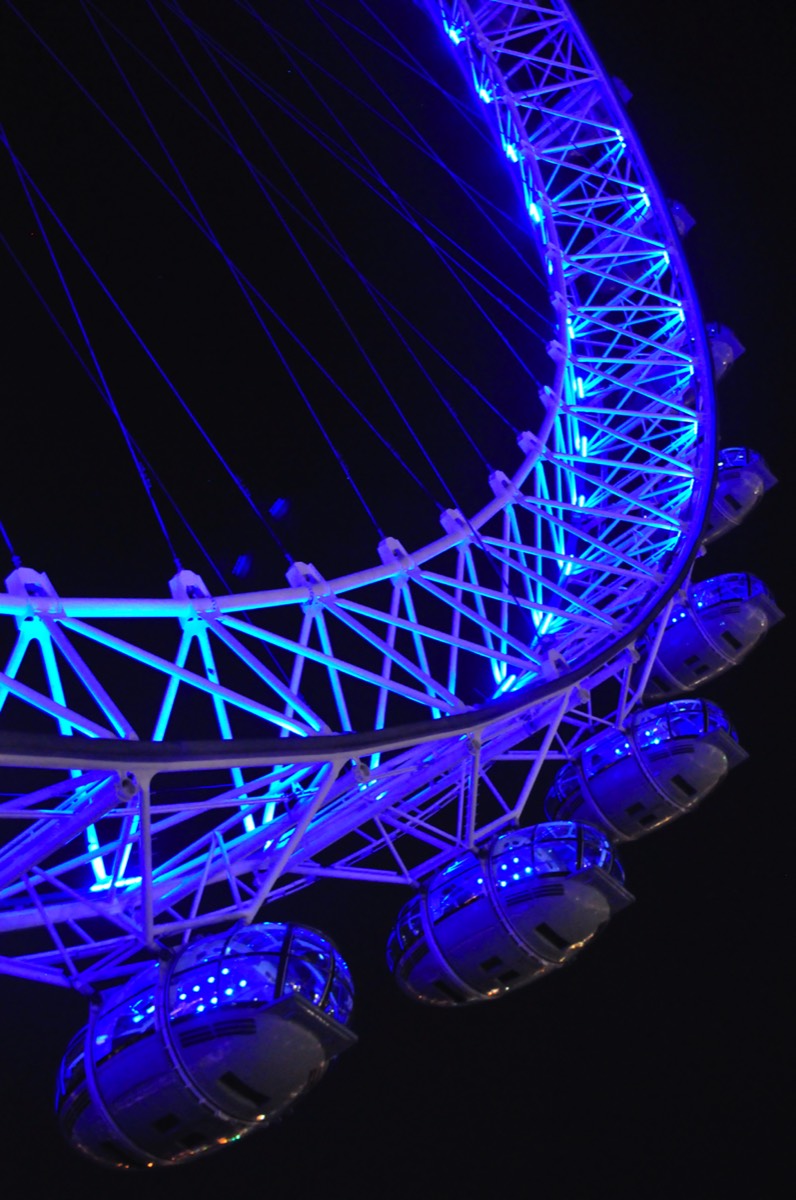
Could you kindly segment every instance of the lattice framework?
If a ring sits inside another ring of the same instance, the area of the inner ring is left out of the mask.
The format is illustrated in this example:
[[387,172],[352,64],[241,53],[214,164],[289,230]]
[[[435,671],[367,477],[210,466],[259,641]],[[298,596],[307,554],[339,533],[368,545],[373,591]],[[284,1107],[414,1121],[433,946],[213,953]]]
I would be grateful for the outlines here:
[[[9,835],[0,854],[0,926],[10,945],[0,970],[87,990],[132,969],[139,958],[220,920],[252,920],[267,900],[324,877],[414,885],[458,850],[521,818],[544,764],[563,757],[594,722],[622,722],[642,692],[644,679],[632,678],[633,642],[667,603],[689,567],[704,520],[715,459],[712,375],[700,314],[670,214],[613,90],[565,3],[443,3],[440,15],[520,185],[546,273],[557,326],[542,426],[520,436],[518,465],[490,476],[491,498],[477,514],[443,513],[444,537],[409,552],[393,537],[378,546],[379,564],[327,581],[309,564],[293,564],[286,588],[239,596],[211,596],[198,576],[184,570],[172,582],[170,599],[61,598],[44,575],[20,567],[9,578],[0,613],[17,627],[0,686],[0,701],[17,722],[23,706],[54,721],[61,738],[5,736],[0,748],[13,798],[0,805]],[[187,700],[194,710],[202,697],[219,739],[187,748],[168,743],[175,715]],[[148,726],[138,727],[125,701],[129,663],[149,707]],[[15,951],[20,930],[43,937],[41,949]],[[45,684],[26,682],[26,670],[37,653]],[[205,781],[197,793],[180,788],[182,777]]]

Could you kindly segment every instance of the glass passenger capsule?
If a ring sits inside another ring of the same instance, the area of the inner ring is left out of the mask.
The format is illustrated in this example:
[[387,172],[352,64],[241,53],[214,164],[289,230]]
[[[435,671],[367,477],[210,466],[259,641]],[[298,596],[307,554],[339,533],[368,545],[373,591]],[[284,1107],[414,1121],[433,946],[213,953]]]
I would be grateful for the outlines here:
[[705,537],[706,542],[711,542],[742,522],[748,514],[758,503],[765,492],[777,482],[775,477],[759,454],[753,450],[741,447],[728,447],[720,452],[717,465],[717,481]]
[[745,352],[745,348],[730,328],[717,323],[712,323],[705,326],[712,356],[715,378],[717,382],[723,378],[741,355]]
[[671,198],[667,200],[670,213],[678,235],[681,239],[685,237],[695,225],[696,221],[681,202]]
[[606,729],[592,735],[580,748],[575,758],[560,769],[546,800],[546,812],[552,818],[570,818],[587,821],[606,831],[614,841],[633,840],[689,811],[722,781],[730,769],[747,758],[725,714],[712,702],[695,699],[681,699],[636,712],[624,730]]
[[267,1124],[320,1079],[332,1059],[357,1039],[346,1027],[354,1001],[350,971],[332,943],[316,930],[268,922],[191,943],[169,963],[154,963],[105,996],[86,1027],[73,1038],[60,1067],[56,1099],[59,1122],[68,1141],[86,1156],[109,1167],[170,1166],[219,1148]]
[[[662,637],[647,686],[646,699],[653,699],[692,690],[742,661],[768,630],[782,618],[782,614],[765,585],[757,577],[747,574],[724,574],[694,585],[690,588],[685,602],[675,603]],[[644,656],[643,639],[638,646]]]
[[387,949],[388,961],[398,985],[411,997],[433,1005],[450,1006],[497,998],[565,964],[612,916],[633,900],[622,884],[622,872],[606,835],[589,826],[576,821],[557,821],[501,834],[479,851],[464,854],[434,876],[425,891],[408,902],[400,912]]

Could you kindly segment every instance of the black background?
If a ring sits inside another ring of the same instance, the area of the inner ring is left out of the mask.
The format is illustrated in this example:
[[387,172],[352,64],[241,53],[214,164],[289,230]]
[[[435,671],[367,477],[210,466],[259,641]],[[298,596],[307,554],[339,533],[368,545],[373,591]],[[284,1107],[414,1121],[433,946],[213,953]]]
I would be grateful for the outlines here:
[[[637,903],[575,964],[533,988],[492,1005],[451,1013],[425,1012],[394,992],[381,953],[398,902],[392,893],[314,887],[291,906],[293,916],[324,925],[344,949],[358,986],[358,1048],[340,1058],[325,1082],[276,1128],[215,1158],[157,1177],[112,1176],[79,1161],[60,1141],[50,1108],[54,1073],[67,1038],[83,1019],[83,1001],[13,980],[0,980],[3,1071],[2,1144],[20,1194],[100,1190],[123,1196],[207,1196],[255,1190],[276,1196],[494,1196],[525,1193],[561,1197],[775,1196],[786,1144],[783,1111],[790,1025],[786,1001],[792,856],[787,817],[791,800],[788,628],[781,625],[741,668],[706,692],[730,711],[750,758],[695,815],[627,850],[623,858]],[[686,247],[706,317],[730,324],[748,349],[720,390],[722,442],[759,448],[782,482],[743,528],[711,550],[709,571],[748,570],[760,574],[787,608],[789,544],[790,226],[784,166],[790,142],[783,106],[787,40],[783,7],[737,22],[726,4],[615,5],[585,0],[577,10],[609,72],[620,75],[634,94],[630,114],[667,193],[683,201],[698,221]],[[50,394],[9,394],[4,514],[18,513],[31,563],[49,571],[46,531],[37,544],[32,531],[48,524],[54,498],[32,436],[24,444],[18,413],[71,423],[59,398],[60,369],[50,376]],[[108,543],[77,519],[63,570],[85,571],[91,586],[72,583],[63,591],[99,590]],[[126,556],[134,579],[164,579],[169,561],[140,561],[146,531]],[[13,305],[25,303],[10,267]],[[38,364],[35,387],[47,376]]]

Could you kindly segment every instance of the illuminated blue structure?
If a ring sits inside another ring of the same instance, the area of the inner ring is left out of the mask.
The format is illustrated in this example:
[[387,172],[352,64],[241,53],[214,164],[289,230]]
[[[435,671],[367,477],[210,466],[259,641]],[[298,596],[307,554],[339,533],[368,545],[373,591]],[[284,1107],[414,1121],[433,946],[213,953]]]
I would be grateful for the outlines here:
[[357,1040],[346,1027],[354,1001],[350,971],[332,943],[316,930],[270,922],[194,942],[168,963],[150,965],[120,988],[109,993],[68,1047],[58,1076],[57,1105],[60,1128],[74,1147],[104,1165],[120,1167],[173,1165],[224,1146],[269,1123],[322,1077],[330,1060]]
[[748,514],[759,502],[766,491],[776,483],[776,479],[761,456],[754,450],[742,447],[728,447],[720,452],[717,465],[717,480],[707,530],[706,541],[711,542],[742,522]]
[[[16,560],[0,599],[7,644],[0,699],[13,723],[0,740],[7,837],[0,846],[0,934],[11,934],[0,971],[104,998],[66,1053],[58,1087],[58,1117],[71,1144],[99,1162],[118,1166],[174,1164],[207,1152],[270,1122],[318,1079],[350,1041],[351,978],[335,950],[320,934],[283,925],[254,926],[264,906],[320,879],[422,888],[401,914],[388,951],[397,980],[409,995],[443,1007],[494,998],[563,965],[630,899],[611,848],[687,811],[744,755],[719,709],[690,699],[631,715],[645,692],[636,664],[648,630],[661,628],[704,540],[716,455],[715,383],[743,349],[724,326],[705,327],[680,241],[691,219],[663,195],[614,88],[565,0],[428,0],[423,36],[447,35],[521,203],[520,258],[531,237],[550,300],[543,367],[514,418],[498,385],[486,400],[492,416],[457,422],[483,460],[480,488],[430,515],[441,523],[389,537],[378,522],[358,564],[318,566],[290,553],[287,575],[246,594],[213,593],[198,573],[181,567],[157,595],[60,595],[47,575]],[[551,755],[570,758],[552,789],[549,824],[521,826]],[[258,292],[206,219],[195,230],[226,261],[250,308]],[[512,430],[497,459],[484,454],[492,419]],[[252,180],[265,177],[245,146],[229,146]],[[27,196],[39,194],[23,163],[5,143]],[[437,253],[436,236],[412,216],[407,225]],[[446,406],[451,362],[442,362],[443,391],[419,372]],[[157,946],[170,961],[140,969]],[[30,720],[35,734],[19,736],[18,713]],[[205,939],[207,925],[238,931]],[[244,554],[232,570],[239,579],[249,570]],[[675,643],[689,622],[674,618]]]
[[[688,217],[662,193],[617,93],[565,0],[474,3],[469,0],[429,0],[412,37],[445,40],[495,145],[495,170],[508,173],[521,208],[520,257],[531,238],[550,303],[544,330],[546,355],[513,416],[499,386],[488,397],[488,414],[456,417],[476,450],[499,431],[502,449],[494,462],[481,451],[483,476],[418,532],[380,528],[357,564],[314,564],[291,550],[287,579],[245,594],[220,594],[180,563],[161,596],[64,596],[45,572],[16,563],[0,596],[0,619],[8,628],[3,720],[17,712],[44,731],[32,747],[13,736],[0,746],[0,765],[26,823],[0,846],[0,930],[42,929],[48,949],[30,955],[18,940],[1,967],[28,979],[100,993],[137,969],[142,956],[202,935],[211,915],[220,925],[256,921],[263,905],[319,878],[418,885],[487,837],[522,824],[547,754],[574,740],[590,720],[624,723],[612,708],[617,695],[636,705],[634,648],[686,579],[703,537],[717,452],[712,351],[679,237]],[[439,378],[417,377],[435,404],[448,393],[450,368],[442,362]],[[420,252],[436,255],[435,237],[414,219],[407,224]],[[253,181],[262,169],[242,144],[233,150]],[[227,260],[249,299],[255,286],[232,255]],[[190,775],[204,791],[201,806],[179,780]],[[512,757],[517,776],[503,785],[499,767]],[[236,238],[237,198],[232,194],[229,229]],[[530,368],[523,334],[518,360]]]
[[579,749],[575,758],[560,769],[546,800],[546,811],[551,818],[565,817],[588,821],[605,830],[614,841],[633,840],[689,811],[722,781],[730,769],[747,758],[728,719],[716,705],[706,700],[685,699],[638,711],[623,729],[605,729],[591,736]]
[[[766,586],[756,577],[746,574],[724,574],[691,586],[685,600],[675,602],[659,644],[645,695],[651,699],[692,690],[742,661],[774,623],[783,617]],[[644,653],[647,639],[642,639],[638,647]]]
[[449,1006],[497,998],[567,963],[613,915],[633,900],[622,884],[623,874],[606,835],[588,825],[573,821],[557,821],[501,834],[480,851],[463,855],[433,877],[425,890],[402,909],[388,943],[387,958],[399,987],[412,998],[434,1005]]
[[745,348],[730,328],[718,323],[710,323],[706,330],[710,344],[716,380],[721,380],[727,373],[741,355],[745,352]]

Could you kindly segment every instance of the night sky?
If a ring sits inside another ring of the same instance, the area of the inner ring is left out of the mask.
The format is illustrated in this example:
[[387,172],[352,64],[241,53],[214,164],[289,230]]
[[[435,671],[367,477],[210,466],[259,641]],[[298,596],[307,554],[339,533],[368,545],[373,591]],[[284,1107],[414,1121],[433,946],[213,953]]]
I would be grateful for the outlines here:
[[[83,1162],[62,1145],[51,1109],[55,1072],[67,1039],[85,1018],[81,998],[0,977],[4,1061],[1,1145],[29,1186],[9,1195],[99,1189],[121,1196],[217,1196],[254,1188],[268,1196],[461,1197],[531,1193],[560,1198],[777,1196],[788,1047],[785,995],[792,865],[785,813],[791,793],[786,677],[791,630],[781,624],[746,663],[704,692],[728,711],[751,758],[695,814],[623,852],[628,885],[638,900],[574,965],[501,1002],[448,1013],[419,1009],[392,988],[382,950],[403,893],[314,885],[278,913],[321,926],[341,945],[357,982],[356,1046],[281,1124],[225,1153],[156,1177],[114,1176]],[[785,9],[740,25],[719,0],[637,7],[582,0],[576,8],[605,64],[634,93],[629,112],[666,193],[680,200],[698,221],[685,245],[706,319],[730,324],[747,349],[719,393],[721,443],[759,449],[781,482],[743,527],[712,548],[696,577],[742,569],[762,576],[785,611],[793,607],[785,577],[790,498],[787,346],[789,225],[783,163],[792,140],[784,106]],[[91,115],[43,70],[44,58],[9,7],[3,17],[9,56],[2,119],[15,151],[90,246],[97,267],[119,285],[190,401],[214,429],[263,509],[284,496],[291,507],[278,531],[305,558],[327,554],[333,530],[315,521],[334,485],[334,464],[319,478],[309,467],[305,432],[258,406],[279,387],[273,355],[248,333],[246,311],[228,309],[227,274],[192,244],[172,208],[120,183],[125,156]],[[0,515],[25,563],[47,572],[63,593],[161,593],[172,570],[118,431],[7,254],[3,286],[8,295],[6,429]],[[64,251],[84,318],[95,326],[114,391],[146,453],[183,504],[227,577],[243,554],[252,558],[245,588],[278,584],[283,558],[161,393]],[[227,221],[232,246],[279,293],[286,314],[314,329],[325,319],[298,283],[286,251],[272,248],[277,229],[249,198],[229,210],[234,173],[176,120],[169,129],[214,220]],[[8,243],[63,318],[69,317],[11,168],[3,161]],[[351,204],[341,235],[375,243],[377,277],[400,299],[427,290],[394,233],[378,234]],[[372,558],[376,535],[349,496],[335,491],[341,570]],[[107,85],[78,3],[57,5],[70,61],[91,88]],[[404,521],[424,537],[426,509],[386,473],[379,519],[391,534]],[[367,488],[380,483],[365,441],[349,421],[346,448]],[[445,463],[454,492],[468,499],[474,465],[464,454]],[[54,34],[51,5],[21,0],[17,11]],[[483,343],[471,367],[489,389],[492,353]],[[438,333],[444,345],[473,339],[449,320]],[[507,367],[506,404],[516,405],[524,380]],[[488,456],[498,459],[508,443],[490,423]],[[184,540],[179,555],[218,585]],[[264,49],[263,75],[280,75],[279,56]],[[286,26],[299,33],[306,7],[296,0]],[[358,20],[361,6],[348,0],[331,7]],[[418,307],[440,304],[430,266],[427,298]],[[529,338],[533,370],[544,371],[544,357]],[[129,18],[130,5],[113,3],[104,11]],[[217,5],[185,5],[202,20]],[[341,372],[357,377],[341,349]],[[307,17],[312,47],[322,36]],[[290,449],[277,449],[276,424]],[[302,91],[285,76],[287,95]]]

